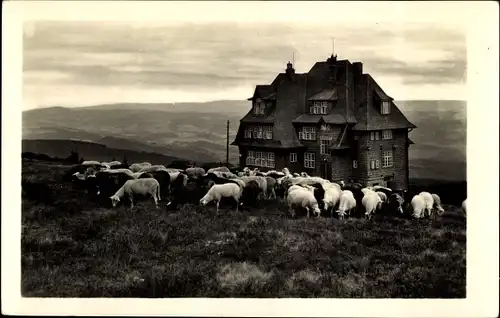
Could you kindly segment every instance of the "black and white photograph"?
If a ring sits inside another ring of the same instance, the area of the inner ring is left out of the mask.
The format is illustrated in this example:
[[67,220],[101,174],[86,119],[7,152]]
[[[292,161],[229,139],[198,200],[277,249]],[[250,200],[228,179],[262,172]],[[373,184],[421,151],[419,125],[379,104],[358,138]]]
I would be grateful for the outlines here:
[[[6,214],[19,215],[8,225],[20,234],[1,244],[20,244],[20,254],[8,261],[19,265],[20,278],[13,279],[23,299],[123,299],[125,306],[136,299],[212,299],[217,315],[228,315],[216,302],[238,299],[304,300],[423,299],[466,301],[480,297],[477,285],[484,286],[484,305],[448,306],[455,313],[434,312],[434,316],[483,315],[498,312],[498,245],[498,204],[498,40],[488,34],[498,34],[498,14],[485,16],[478,47],[471,52],[470,21],[464,18],[473,7],[469,2],[397,2],[249,1],[237,2],[173,1],[31,2],[20,1],[25,7],[19,22],[17,64],[9,65],[19,86],[7,94],[20,93],[15,102],[2,101],[17,117],[20,137],[4,128],[2,134],[20,145],[1,152],[16,162],[12,180],[3,174],[1,188],[22,185],[13,195],[2,194],[4,202],[19,196],[19,207],[3,205],[2,224]],[[305,303],[300,312],[282,312],[291,315],[427,315],[416,303],[392,312],[387,308],[325,308],[325,314]],[[480,100],[471,101],[473,80],[478,81],[478,74],[490,80]],[[490,64],[489,74],[473,70],[472,53]],[[474,272],[495,272],[488,280],[497,286],[484,285]],[[477,12],[498,11],[498,3],[482,2]],[[237,309],[264,315],[273,306]],[[472,197],[472,214],[468,213],[468,197]],[[3,72],[2,91],[9,79]],[[186,314],[197,305],[183,306]],[[2,126],[10,124],[4,112]],[[2,57],[2,69],[10,62]]]

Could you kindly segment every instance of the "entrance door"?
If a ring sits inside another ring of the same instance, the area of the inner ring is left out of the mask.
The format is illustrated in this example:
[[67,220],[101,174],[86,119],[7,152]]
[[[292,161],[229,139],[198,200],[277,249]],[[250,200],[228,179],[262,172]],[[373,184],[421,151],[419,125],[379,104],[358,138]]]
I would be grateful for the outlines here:
[[320,172],[321,178],[332,181],[331,180],[332,176],[332,164],[329,162],[322,162],[320,166]]

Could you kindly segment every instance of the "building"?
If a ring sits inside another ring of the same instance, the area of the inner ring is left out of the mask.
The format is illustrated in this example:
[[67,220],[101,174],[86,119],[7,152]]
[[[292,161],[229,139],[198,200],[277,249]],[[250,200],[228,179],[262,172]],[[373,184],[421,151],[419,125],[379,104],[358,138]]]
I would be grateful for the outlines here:
[[408,137],[408,132],[417,127],[409,121],[371,76],[363,73],[363,66],[361,62],[352,63],[347,60],[339,60],[333,55],[325,61],[315,63],[308,73],[296,74],[292,64],[288,62],[285,73],[280,73],[270,85],[257,85],[251,98],[252,108],[241,120],[236,137],[232,144],[238,146],[240,155],[240,166],[258,167],[262,170],[289,168],[291,172],[305,172],[335,181],[352,179],[365,185],[383,185],[407,190],[409,177],[408,151],[409,145],[413,143]]

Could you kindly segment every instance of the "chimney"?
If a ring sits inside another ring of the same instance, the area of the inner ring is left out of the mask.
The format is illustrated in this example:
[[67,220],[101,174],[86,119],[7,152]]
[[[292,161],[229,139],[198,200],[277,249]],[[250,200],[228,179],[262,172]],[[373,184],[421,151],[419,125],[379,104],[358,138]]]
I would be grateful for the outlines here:
[[363,66],[362,62],[355,62],[353,63],[352,64],[354,69],[354,73],[356,77],[357,77],[363,74]]
[[291,80],[294,81],[295,81],[295,69],[293,67],[292,63],[290,63],[290,60],[287,64],[286,73]]

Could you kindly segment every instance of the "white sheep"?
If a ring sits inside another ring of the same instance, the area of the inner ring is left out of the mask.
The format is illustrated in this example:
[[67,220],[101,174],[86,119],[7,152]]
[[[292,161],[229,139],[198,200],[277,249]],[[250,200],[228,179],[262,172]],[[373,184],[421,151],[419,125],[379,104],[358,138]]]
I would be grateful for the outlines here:
[[425,211],[427,212],[427,216],[431,217],[433,213],[434,200],[432,195],[428,192],[423,191],[418,194],[423,197],[426,204],[426,206]]
[[124,184],[114,195],[110,197],[114,208],[120,200],[124,195],[127,195],[130,201],[131,205],[130,207],[133,208],[134,207],[133,200],[133,194],[147,195],[151,195],[154,201],[157,209],[158,207],[158,201],[160,201],[160,187],[159,183],[156,179],[152,178],[145,178],[141,179],[135,179],[127,180]]
[[123,173],[127,174],[127,175],[135,178],[135,176],[133,172],[129,169],[121,168],[119,169],[108,169],[104,171],[107,173]]
[[313,192],[306,189],[295,189],[297,190],[289,191],[287,196],[287,200],[290,214],[295,218],[295,209],[299,207],[306,209],[307,213],[307,217],[309,218],[311,208],[313,211],[313,213],[319,217],[321,213],[317,200],[314,196]]
[[147,167],[151,166],[152,165],[148,162],[143,162],[141,163],[135,163],[129,166],[129,169],[134,172],[138,172],[144,168]]
[[425,199],[422,195],[418,194],[420,195],[415,195],[412,199],[410,204],[411,204],[413,210],[412,215],[415,218],[421,218],[425,215],[425,211],[427,207],[427,204]]
[[288,168],[286,168],[286,167],[282,169],[282,171],[285,175],[286,176],[291,176],[291,174]]
[[229,178],[229,180],[230,180],[237,183],[242,189],[245,188],[245,184],[246,185],[244,181],[236,177],[237,178]]
[[238,208],[240,204],[239,200],[242,194],[242,188],[238,184],[232,183],[227,183],[223,184],[214,184],[205,195],[205,196],[200,199],[200,204],[204,206],[210,202],[216,200],[217,212],[219,211],[219,205],[221,198],[225,197],[227,198],[232,197],[236,202],[236,212],[238,212]]
[[123,164],[119,161],[114,160],[116,161],[112,161],[108,163],[110,166],[119,165]]
[[365,195],[371,193],[371,194],[375,194],[376,192],[370,188],[368,187],[361,189],[361,192]]
[[311,177],[305,172],[301,172],[300,175],[301,176],[306,178]]
[[355,208],[356,208],[356,201],[353,194],[350,190],[344,190],[343,192],[342,190],[339,200],[339,206],[337,210],[340,219],[343,219],[346,214],[349,215],[351,211]]
[[340,198],[341,192],[340,188],[334,187],[336,186],[332,186],[330,187],[326,187],[325,190],[324,198],[323,200],[325,213],[326,212],[330,211],[330,215],[332,218],[333,214],[333,210],[338,203]]
[[365,213],[365,217],[369,219],[371,219],[372,214],[376,212],[377,210],[381,208],[382,201],[378,194],[373,192],[368,192],[363,196],[362,200],[362,204],[365,208],[366,212]]
[[101,163],[97,161],[83,161],[81,164],[81,166],[101,166]]
[[212,168],[207,171],[207,173],[218,172],[230,172],[230,169],[224,166],[219,167],[213,168]]
[[434,204],[439,215],[443,215],[441,214],[444,213],[444,209],[441,204],[441,200],[439,196],[438,195],[433,193],[434,194],[431,194],[434,201]]
[[462,203],[461,207],[463,212],[466,217],[467,213],[467,197]]
[[185,170],[185,174],[189,177],[193,179],[198,179],[204,176],[206,173],[204,169],[200,167],[190,167]]
[[168,172],[167,168],[163,165],[153,165],[145,167],[138,171],[140,172],[145,172],[149,173],[159,171],[164,171]]
[[293,173],[293,177],[299,177],[301,176],[297,173]]
[[382,201],[383,202],[387,202],[387,196],[384,192],[376,191],[376,193],[380,198]]

